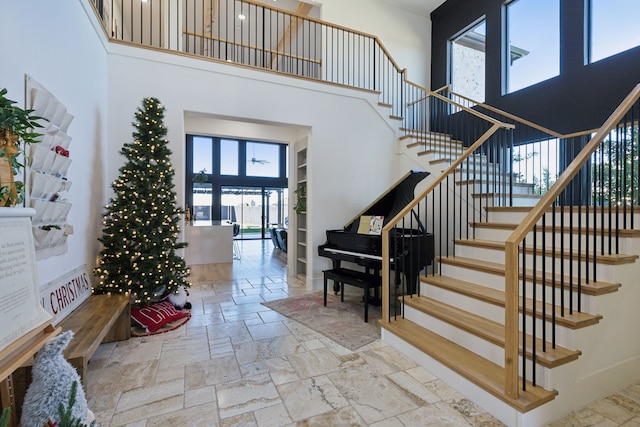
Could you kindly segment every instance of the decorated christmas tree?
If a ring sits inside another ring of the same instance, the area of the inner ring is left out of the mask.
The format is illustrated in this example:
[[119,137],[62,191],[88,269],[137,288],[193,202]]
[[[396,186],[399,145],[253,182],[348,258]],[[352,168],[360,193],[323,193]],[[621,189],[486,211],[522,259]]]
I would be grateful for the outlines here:
[[185,247],[186,243],[177,242],[182,209],[177,206],[173,182],[175,172],[170,163],[170,149],[165,138],[167,131],[163,124],[164,108],[156,98],[144,98],[142,107],[137,110],[134,123],[133,142],[124,144],[121,153],[128,159],[119,170],[121,175],[112,185],[115,195],[105,208],[103,235],[98,239],[103,245],[98,263],[93,273],[99,278],[99,283],[94,289],[94,293],[121,293],[130,292],[136,296],[135,302],[145,305],[154,301],[160,293],[176,293],[180,285],[188,287],[187,278],[189,271],[183,258],[176,254],[177,250]]

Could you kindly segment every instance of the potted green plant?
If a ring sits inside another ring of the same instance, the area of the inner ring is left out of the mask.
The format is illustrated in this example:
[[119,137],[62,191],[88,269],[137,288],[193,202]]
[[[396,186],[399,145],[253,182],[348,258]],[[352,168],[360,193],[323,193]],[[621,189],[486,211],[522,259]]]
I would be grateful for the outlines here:
[[193,183],[206,183],[208,180],[208,176],[206,172],[206,169],[201,169],[198,173],[193,175],[193,180],[192,178]]
[[296,203],[293,208],[295,212],[299,215],[305,213],[306,213],[306,188],[304,185],[300,185],[294,192],[296,195]]
[[24,201],[24,181],[15,181],[14,177],[24,170],[24,164],[26,157],[26,146],[38,142],[37,138],[41,134],[34,132],[34,128],[43,127],[37,122],[42,118],[33,114],[35,110],[25,109],[15,106],[16,102],[6,98],[7,89],[0,89],[0,207],[14,206]]

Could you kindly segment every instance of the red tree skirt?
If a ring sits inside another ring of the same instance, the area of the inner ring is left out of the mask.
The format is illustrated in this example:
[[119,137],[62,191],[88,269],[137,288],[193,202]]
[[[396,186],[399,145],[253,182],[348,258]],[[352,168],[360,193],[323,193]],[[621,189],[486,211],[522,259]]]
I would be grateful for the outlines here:
[[192,314],[189,311],[186,316],[182,318],[166,324],[156,331],[151,333],[146,331],[145,329],[139,326],[132,324],[131,331],[131,336],[136,337],[142,337],[164,333],[172,331],[177,329],[183,325],[189,320]]

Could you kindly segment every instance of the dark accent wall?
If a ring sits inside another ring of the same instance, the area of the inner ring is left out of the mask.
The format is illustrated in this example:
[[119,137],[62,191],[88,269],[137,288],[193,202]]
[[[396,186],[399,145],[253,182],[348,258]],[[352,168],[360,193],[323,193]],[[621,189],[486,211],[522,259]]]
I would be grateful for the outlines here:
[[507,95],[502,95],[501,54],[504,0],[448,0],[431,14],[432,26],[432,88],[437,88],[447,84],[447,57],[448,41],[455,35],[483,16],[486,18],[487,31],[486,46],[486,103],[561,133],[568,133],[600,127],[603,123],[635,85],[640,83],[640,46],[586,66],[584,43],[585,0],[560,0],[560,36],[561,44],[559,76]]

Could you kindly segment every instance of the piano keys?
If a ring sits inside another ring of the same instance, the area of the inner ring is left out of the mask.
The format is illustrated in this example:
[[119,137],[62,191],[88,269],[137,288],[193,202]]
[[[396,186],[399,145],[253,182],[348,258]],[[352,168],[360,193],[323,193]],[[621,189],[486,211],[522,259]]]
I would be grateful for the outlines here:
[[[326,230],[327,241],[318,247],[319,256],[330,258],[334,269],[341,267],[341,262],[350,262],[378,273],[382,268],[382,235],[365,233],[368,227],[366,221],[373,217],[382,217],[382,225],[384,225],[408,205],[413,198],[416,185],[429,175],[429,172],[412,170],[408,173],[347,223],[342,230]],[[412,221],[407,221],[412,228],[395,228],[390,233],[390,251],[391,265],[396,275],[396,284],[402,273],[406,280],[408,293],[415,293],[420,271],[432,262],[434,257],[434,241],[432,233],[427,233],[418,215],[413,214]]]

